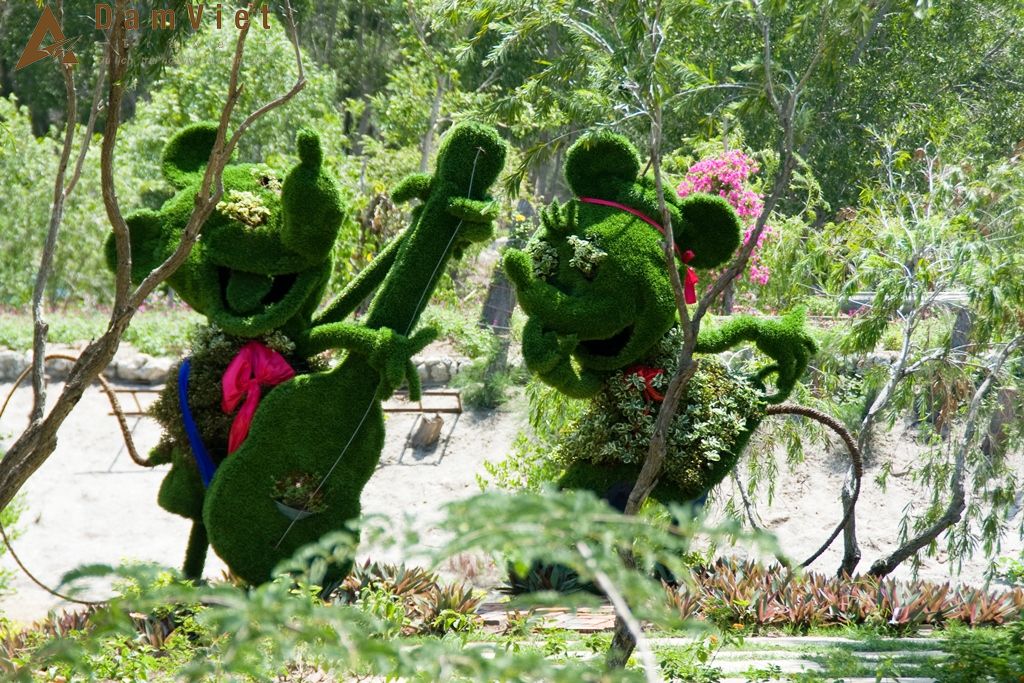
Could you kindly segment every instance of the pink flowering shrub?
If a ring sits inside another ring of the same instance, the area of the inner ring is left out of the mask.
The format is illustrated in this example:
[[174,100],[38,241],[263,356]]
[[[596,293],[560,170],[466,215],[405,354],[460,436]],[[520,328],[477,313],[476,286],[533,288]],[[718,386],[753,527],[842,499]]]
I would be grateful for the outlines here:
[[[763,208],[763,200],[760,194],[750,189],[748,178],[759,171],[758,164],[741,150],[731,150],[718,155],[700,160],[689,168],[685,177],[677,188],[678,196],[685,197],[696,192],[716,194],[726,199],[736,211],[745,227],[744,244],[750,239],[756,220]],[[749,261],[749,280],[759,285],[765,285],[769,281],[770,271],[760,258],[760,250],[765,240],[772,232],[771,226],[766,226],[760,236]]]

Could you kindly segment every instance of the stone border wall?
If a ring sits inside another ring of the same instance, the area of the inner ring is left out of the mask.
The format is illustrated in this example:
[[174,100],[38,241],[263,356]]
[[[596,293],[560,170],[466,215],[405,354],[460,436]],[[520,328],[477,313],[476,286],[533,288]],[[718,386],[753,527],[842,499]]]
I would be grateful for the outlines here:
[[[179,359],[168,357],[156,357],[123,347],[104,371],[104,375],[108,380],[139,384],[156,385],[165,383],[169,374]],[[428,387],[449,384],[459,372],[472,362],[467,359],[443,356],[414,358],[421,382]],[[31,352],[0,349],[0,382],[13,382],[30,364]],[[71,366],[71,361],[58,359],[47,363],[46,374],[52,381],[61,381],[66,378]],[[76,349],[52,348],[50,352],[77,355]]]

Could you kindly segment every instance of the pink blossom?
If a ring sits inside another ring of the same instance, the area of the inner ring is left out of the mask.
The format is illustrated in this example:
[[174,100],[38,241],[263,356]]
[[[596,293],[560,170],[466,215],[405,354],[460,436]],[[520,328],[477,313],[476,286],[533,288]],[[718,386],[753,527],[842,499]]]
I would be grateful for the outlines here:
[[[740,150],[730,150],[718,155],[700,160],[691,166],[677,189],[678,196],[685,197],[694,193],[716,194],[726,199],[735,210],[745,228],[744,245],[749,241],[755,223],[763,208],[763,197],[749,187],[748,178],[760,170],[755,160]],[[759,238],[749,262],[748,277],[750,281],[763,286],[769,281],[770,271],[761,261],[760,251],[765,239],[774,232],[770,226],[766,226]]]

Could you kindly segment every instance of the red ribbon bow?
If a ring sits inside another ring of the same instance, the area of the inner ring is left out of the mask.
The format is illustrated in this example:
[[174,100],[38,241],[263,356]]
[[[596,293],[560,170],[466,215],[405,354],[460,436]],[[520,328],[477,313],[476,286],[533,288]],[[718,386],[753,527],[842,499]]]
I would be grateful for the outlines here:
[[228,453],[232,453],[240,447],[248,435],[251,423],[261,398],[261,386],[275,386],[295,376],[295,372],[282,355],[259,342],[251,341],[244,345],[228,366],[222,378],[222,409],[225,414],[229,414],[245,399],[231,426],[229,434]]
[[641,378],[644,383],[643,394],[646,400],[653,402],[662,402],[665,396],[654,388],[653,380],[664,373],[662,369],[639,365],[633,365],[625,371],[627,376],[631,375],[635,375]]

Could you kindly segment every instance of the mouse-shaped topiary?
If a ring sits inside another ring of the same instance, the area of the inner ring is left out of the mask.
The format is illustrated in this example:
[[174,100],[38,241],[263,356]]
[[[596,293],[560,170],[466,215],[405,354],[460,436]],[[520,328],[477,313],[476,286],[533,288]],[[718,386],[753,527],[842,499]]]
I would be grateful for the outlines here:
[[[384,436],[379,403],[407,381],[411,397],[419,397],[418,376],[410,358],[434,338],[432,329],[410,334],[443,271],[444,262],[471,242],[489,237],[495,209],[484,196],[504,163],[504,145],[492,129],[465,123],[450,130],[438,154],[438,173],[410,178],[395,192],[396,199],[419,197],[426,202],[413,210],[413,222],[319,315],[314,317],[331,273],[331,252],[345,210],[336,184],[324,170],[319,138],[306,129],[298,134],[299,162],[281,182],[263,165],[239,164],[225,167],[223,200],[205,224],[187,262],[168,279],[178,294],[212,323],[196,336],[192,357],[184,361],[155,408],[167,433],[150,460],[173,463],[159,494],[162,507],[194,520],[184,571],[190,579],[201,576],[208,540],[236,574],[254,583],[268,579],[275,564],[299,546],[340,527],[358,514],[360,492],[379,458]],[[217,129],[212,124],[201,124],[181,130],[166,146],[161,170],[178,191],[159,211],[140,211],[128,217],[133,258],[132,279],[141,279],[172,252],[191,213]],[[296,476],[316,481],[317,515],[291,523],[275,507],[274,492]],[[343,320],[384,281],[363,325]],[[328,370],[316,355],[328,349],[344,349],[350,352],[336,368]],[[110,239],[107,256],[112,267],[116,256]]]
[[[641,163],[635,148],[622,136],[606,131],[583,135],[566,154],[565,177],[575,197],[564,205],[553,204],[541,213],[542,225],[523,250],[508,249],[502,261],[528,319],[523,332],[523,354],[528,368],[549,384],[571,397],[595,399],[590,410],[560,446],[558,455],[567,467],[561,486],[592,489],[601,496],[637,477],[652,427],[651,404],[659,402],[681,345],[676,304],[662,249],[663,232],[653,178],[641,176]],[[783,402],[800,376],[816,346],[804,330],[801,312],[776,320],[737,315],[718,329],[702,331],[697,344],[697,353],[717,353],[743,342],[752,342],[774,362],[749,380],[733,377],[711,359],[700,360],[706,366],[691,382],[691,392],[674,419],[669,458],[677,476],[664,478],[654,496],[666,501],[698,498],[728,473],[763,415],[763,404]],[[710,269],[725,263],[740,245],[740,222],[724,198],[694,193],[684,199],[666,195],[678,260],[687,280],[687,303],[695,303],[696,269]],[[713,448],[696,443],[694,429],[698,426],[716,440]],[[771,396],[755,391],[774,373],[776,390]],[[700,404],[721,400],[728,414]]]

